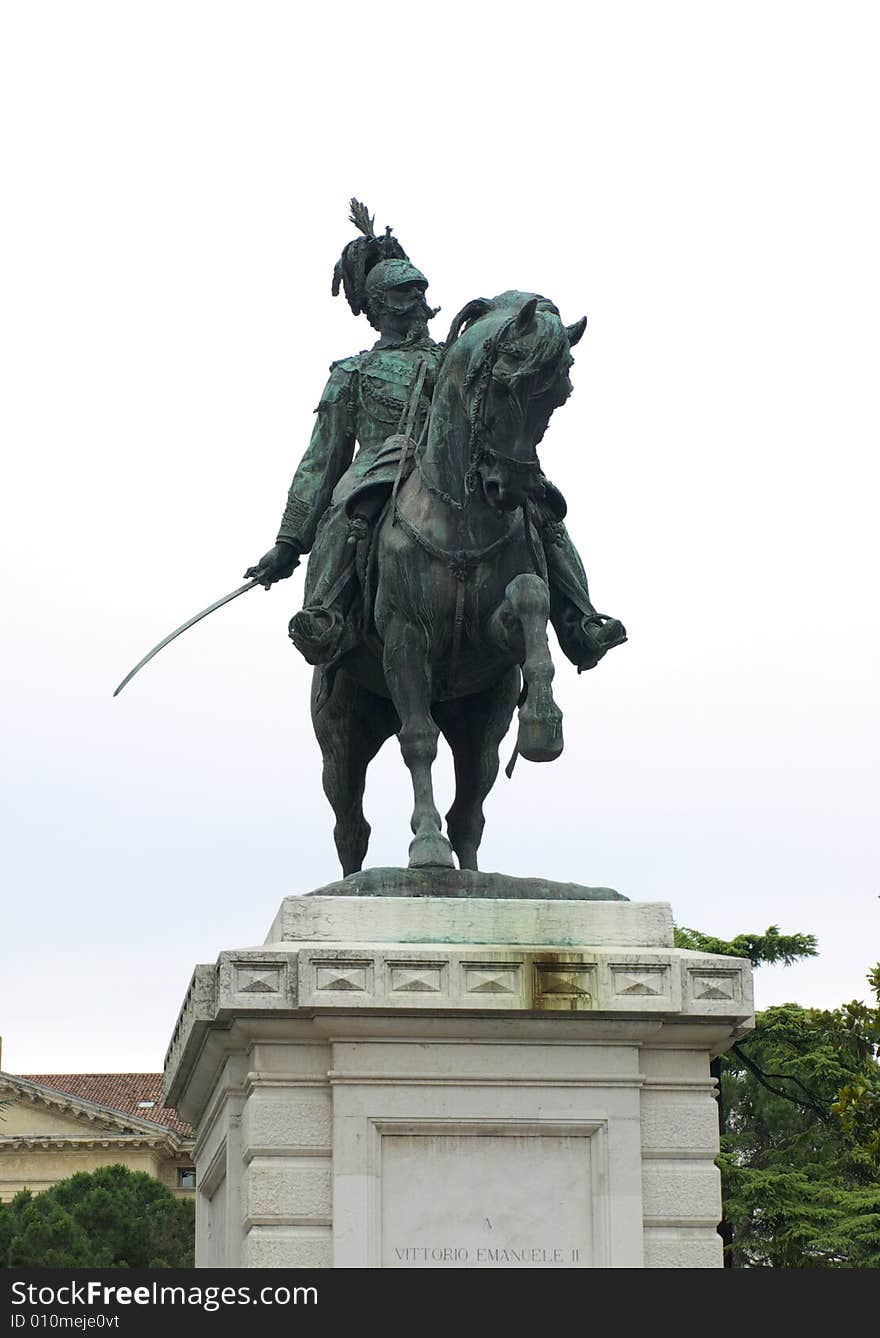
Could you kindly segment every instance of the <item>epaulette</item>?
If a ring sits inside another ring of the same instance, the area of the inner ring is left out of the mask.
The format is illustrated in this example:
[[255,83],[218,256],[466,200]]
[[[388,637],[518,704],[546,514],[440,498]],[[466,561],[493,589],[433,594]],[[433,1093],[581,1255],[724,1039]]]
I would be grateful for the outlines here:
[[358,372],[360,369],[361,359],[364,355],[365,350],[358,354],[347,358],[335,361],[330,364],[330,371],[332,372],[338,369],[347,372]]

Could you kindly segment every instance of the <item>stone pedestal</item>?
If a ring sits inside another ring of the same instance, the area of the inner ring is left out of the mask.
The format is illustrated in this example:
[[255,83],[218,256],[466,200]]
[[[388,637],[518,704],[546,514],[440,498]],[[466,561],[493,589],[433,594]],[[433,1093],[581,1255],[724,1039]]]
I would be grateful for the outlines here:
[[394,896],[287,897],[263,946],[222,952],[216,965],[196,967],[166,1060],[167,1100],[197,1127],[197,1267],[711,1267],[720,1265],[717,1107],[708,1062],[752,1025],[750,963],[673,949],[671,908],[664,904],[518,897]]

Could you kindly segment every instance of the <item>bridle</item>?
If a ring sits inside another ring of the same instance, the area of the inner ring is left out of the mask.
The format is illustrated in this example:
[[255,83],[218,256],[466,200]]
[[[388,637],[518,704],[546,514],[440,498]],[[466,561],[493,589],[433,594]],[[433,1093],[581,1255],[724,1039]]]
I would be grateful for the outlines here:
[[540,463],[537,458],[531,461],[522,461],[509,456],[502,453],[495,448],[484,444],[480,450],[479,460],[487,459],[503,463],[513,473],[530,474],[541,471]]
[[491,336],[484,341],[482,355],[466,374],[464,385],[466,392],[475,386],[468,409],[469,431],[469,458],[464,480],[466,494],[472,494],[476,489],[479,466],[486,459],[500,462],[512,472],[528,476],[539,474],[541,467],[537,457],[527,462],[505,454],[489,444],[489,425],[486,414],[488,395],[496,363],[503,352],[507,337],[518,317],[514,314]]

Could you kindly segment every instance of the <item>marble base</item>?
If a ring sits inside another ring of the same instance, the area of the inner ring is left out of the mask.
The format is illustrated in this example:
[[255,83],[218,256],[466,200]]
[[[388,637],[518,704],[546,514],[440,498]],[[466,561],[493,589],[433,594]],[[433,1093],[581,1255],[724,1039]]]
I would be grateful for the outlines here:
[[196,968],[166,1060],[166,1099],[197,1127],[197,1267],[703,1267],[720,1266],[717,1109],[708,1061],[753,1025],[750,963],[674,949],[670,907],[618,901],[395,896],[316,896],[286,898],[264,945],[221,953],[217,964]]

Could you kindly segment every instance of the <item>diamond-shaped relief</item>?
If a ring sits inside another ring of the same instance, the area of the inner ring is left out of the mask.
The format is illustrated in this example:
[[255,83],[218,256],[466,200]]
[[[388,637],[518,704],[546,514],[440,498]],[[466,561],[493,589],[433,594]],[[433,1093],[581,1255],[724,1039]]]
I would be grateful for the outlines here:
[[539,994],[548,995],[590,996],[590,990],[592,967],[548,967],[537,964],[537,988]]
[[316,964],[316,989],[320,991],[341,991],[366,992],[368,987],[368,966],[364,964],[354,964],[340,962],[334,963]]
[[510,967],[497,969],[469,967],[465,967],[465,992],[471,994],[500,994],[513,995],[519,993],[519,966],[515,965]]
[[442,964],[429,963],[422,965],[390,965],[390,987],[393,992],[442,992]]
[[633,969],[612,968],[615,992],[618,997],[648,996],[657,997],[667,993],[666,982],[666,967]]
[[695,999],[737,1001],[739,997],[739,973],[729,972],[712,973],[695,971],[691,973],[693,995]]
[[282,968],[278,966],[237,966],[236,971],[236,993],[269,993],[278,994],[281,990],[281,976]]

